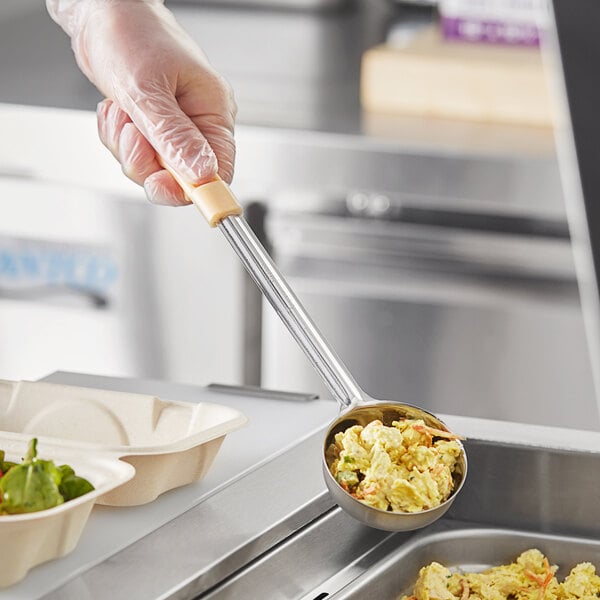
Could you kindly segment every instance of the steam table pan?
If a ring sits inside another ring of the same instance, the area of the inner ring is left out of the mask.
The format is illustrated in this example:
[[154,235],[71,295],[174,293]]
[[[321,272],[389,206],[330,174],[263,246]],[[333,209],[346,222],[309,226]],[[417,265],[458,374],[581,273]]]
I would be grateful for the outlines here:
[[596,540],[564,535],[555,535],[505,528],[493,528],[455,521],[442,523],[413,538],[388,553],[362,576],[342,590],[328,597],[328,600],[357,600],[369,597],[381,600],[396,600],[405,594],[410,595],[421,568],[435,561],[449,568],[467,571],[481,571],[493,566],[512,563],[520,553],[531,548],[536,548],[548,557],[550,564],[558,565],[557,578],[562,582],[576,564],[583,562],[590,562],[600,569],[600,540]]
[[153,396],[47,383],[0,381],[0,431],[15,433],[28,440],[32,437],[51,440],[60,440],[61,447],[80,450],[82,454],[100,454],[130,463],[135,469],[135,475],[128,483],[104,494],[96,500],[100,504],[115,506],[133,506],[150,502],[166,491],[202,479],[210,467],[226,435],[244,425],[248,421],[242,413],[230,407],[209,403],[196,404],[163,400]]

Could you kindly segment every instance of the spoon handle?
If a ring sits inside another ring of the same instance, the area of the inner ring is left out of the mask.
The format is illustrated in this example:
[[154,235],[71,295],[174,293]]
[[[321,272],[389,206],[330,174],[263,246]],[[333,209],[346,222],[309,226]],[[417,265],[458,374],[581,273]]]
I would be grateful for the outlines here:
[[222,232],[261,291],[270,303],[311,362],[337,401],[344,407],[348,407],[363,400],[364,394],[350,373],[322,335],[272,260],[243,217],[241,207],[227,184],[218,176],[210,182],[196,186],[189,183],[159,157],[158,161],[175,179],[181,187],[190,201],[200,210],[211,227],[218,227]]
[[320,332],[264,248],[242,216],[228,216],[220,221],[217,226],[222,232],[263,294],[268,300],[321,377],[337,401],[344,407],[348,407],[362,400],[363,392],[345,366]]

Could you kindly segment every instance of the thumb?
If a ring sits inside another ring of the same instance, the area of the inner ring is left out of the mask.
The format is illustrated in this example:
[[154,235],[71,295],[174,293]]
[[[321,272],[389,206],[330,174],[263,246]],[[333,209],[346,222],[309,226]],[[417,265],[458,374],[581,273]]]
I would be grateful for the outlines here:
[[137,89],[132,92],[121,88],[115,91],[116,101],[129,115],[133,122],[146,138],[163,161],[183,178],[196,185],[206,182],[216,177],[218,170],[218,161],[207,139],[193,122],[181,109],[168,85],[145,83],[144,89]]

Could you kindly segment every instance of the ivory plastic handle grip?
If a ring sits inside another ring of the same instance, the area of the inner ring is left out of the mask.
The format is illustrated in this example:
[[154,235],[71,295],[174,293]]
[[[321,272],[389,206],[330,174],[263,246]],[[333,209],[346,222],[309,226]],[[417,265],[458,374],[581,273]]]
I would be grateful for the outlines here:
[[213,180],[207,183],[196,186],[182,179],[174,170],[159,159],[160,164],[171,174],[183,190],[187,197],[201,212],[211,227],[215,227],[224,219],[229,216],[242,214],[242,208],[227,184],[218,176]]

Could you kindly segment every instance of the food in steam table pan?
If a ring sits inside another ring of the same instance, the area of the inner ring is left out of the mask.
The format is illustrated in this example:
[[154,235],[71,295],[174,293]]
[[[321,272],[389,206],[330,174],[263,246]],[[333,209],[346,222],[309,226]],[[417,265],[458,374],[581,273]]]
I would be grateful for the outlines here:
[[365,426],[355,425],[335,435],[334,441],[327,454],[333,457],[330,468],[335,479],[344,489],[361,502],[378,509],[400,513],[412,513],[434,508],[444,502],[451,494],[454,488],[454,474],[462,451],[462,446],[458,441],[461,437],[446,431],[430,427],[419,419],[407,419],[393,422],[392,426],[385,426],[380,420],[374,420]]
[[402,595],[399,600],[590,600],[600,597],[600,578],[596,573],[595,567],[590,562],[582,562],[573,568],[563,582],[559,582],[555,576],[558,566],[551,566],[548,559],[538,549],[529,549],[521,554],[513,563],[490,568],[480,573],[458,572],[451,570],[436,562],[431,563],[420,570],[412,595]]
[[20,463],[5,461],[5,452],[0,449],[0,520],[2,516],[35,512],[52,508],[94,490],[93,485],[85,479],[75,474],[74,470],[68,465],[57,465],[51,460],[45,460],[37,458],[37,438],[33,438],[29,444],[27,453]]

